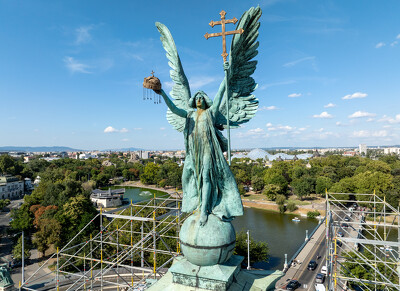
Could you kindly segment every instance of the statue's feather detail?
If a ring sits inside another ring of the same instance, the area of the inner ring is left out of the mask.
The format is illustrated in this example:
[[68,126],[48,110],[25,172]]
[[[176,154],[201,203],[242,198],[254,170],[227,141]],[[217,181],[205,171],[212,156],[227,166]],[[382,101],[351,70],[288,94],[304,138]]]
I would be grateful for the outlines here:
[[[260,27],[259,19],[262,13],[260,7],[253,7],[246,11],[239,21],[236,30],[241,28],[245,31],[241,34],[235,34],[232,39],[231,49],[229,57],[230,68],[228,74],[229,100],[229,118],[231,127],[237,127],[241,124],[248,122],[255,114],[258,108],[259,101],[252,93],[257,87],[257,85],[251,76],[256,69],[257,61],[252,60],[258,53],[259,42],[257,41],[259,25]],[[224,99],[219,108],[219,112],[217,116],[216,124],[220,126],[226,127],[226,100]]]
[[[189,110],[188,101],[191,97],[190,88],[179,57],[176,47],[175,43],[170,32],[166,26],[162,23],[156,22],[156,26],[161,35],[160,39],[166,52],[166,55],[169,61],[168,63],[171,68],[170,72],[170,76],[174,83],[174,85],[171,92],[171,96],[174,98],[173,102],[177,107],[182,109]],[[168,109],[167,112],[167,119],[170,124],[177,130],[181,132],[184,130],[185,124],[185,119],[173,113]]]

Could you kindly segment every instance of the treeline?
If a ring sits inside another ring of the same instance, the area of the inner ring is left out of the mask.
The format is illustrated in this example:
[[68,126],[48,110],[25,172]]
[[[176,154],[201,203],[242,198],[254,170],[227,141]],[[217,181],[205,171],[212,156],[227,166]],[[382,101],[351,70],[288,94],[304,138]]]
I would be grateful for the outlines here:
[[247,159],[233,159],[231,168],[236,178],[240,192],[245,193],[246,188],[252,187],[254,191],[264,194],[271,200],[276,200],[279,195],[284,195],[295,194],[299,199],[303,199],[311,194],[317,194],[324,195],[326,190],[330,192],[341,193],[371,193],[375,192],[380,197],[386,196],[386,201],[397,208],[400,197],[400,159],[397,155],[382,156],[377,160],[360,157],[346,157],[339,155],[330,155],[332,156],[314,158],[307,161],[303,160],[291,161],[274,161],[271,168],[264,167],[262,159],[254,162]]

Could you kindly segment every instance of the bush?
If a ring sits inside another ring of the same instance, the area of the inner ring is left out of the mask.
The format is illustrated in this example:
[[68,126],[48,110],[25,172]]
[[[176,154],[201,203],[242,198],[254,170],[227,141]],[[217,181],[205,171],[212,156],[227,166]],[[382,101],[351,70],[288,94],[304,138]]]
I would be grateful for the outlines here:
[[294,201],[289,201],[287,204],[287,208],[289,212],[293,212],[298,209],[297,208],[297,207]]
[[276,201],[275,200],[276,204],[280,205],[284,205],[285,201],[286,201],[286,197],[283,195],[279,194],[278,196],[277,194]]
[[311,211],[307,212],[307,217],[310,218],[315,218],[320,215],[320,212],[316,210],[315,211]]
[[282,213],[284,213],[286,209],[285,210],[285,205],[281,204],[283,205],[279,205],[278,209],[279,207],[279,212]]

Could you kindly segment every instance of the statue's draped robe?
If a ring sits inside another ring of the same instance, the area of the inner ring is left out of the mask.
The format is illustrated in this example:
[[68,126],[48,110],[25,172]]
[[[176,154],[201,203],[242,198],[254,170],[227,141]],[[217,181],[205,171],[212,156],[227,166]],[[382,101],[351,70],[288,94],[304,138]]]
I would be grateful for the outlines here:
[[192,111],[188,112],[184,133],[185,139],[186,157],[183,172],[183,197],[182,212],[191,212],[201,207],[202,203],[202,192],[205,187],[204,183],[209,183],[210,190],[207,208],[208,213],[213,213],[221,219],[229,221],[235,217],[243,215],[243,208],[240,196],[235,179],[224,157],[223,153],[227,148],[227,140],[214,125],[214,117],[209,109],[198,115],[198,111]]

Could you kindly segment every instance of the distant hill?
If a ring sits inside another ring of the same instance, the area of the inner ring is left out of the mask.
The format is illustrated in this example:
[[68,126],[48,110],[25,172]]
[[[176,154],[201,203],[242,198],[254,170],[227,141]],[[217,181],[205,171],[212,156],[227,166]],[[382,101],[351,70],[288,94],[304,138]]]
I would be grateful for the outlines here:
[[80,149],[75,149],[68,147],[61,146],[41,147],[26,147],[6,146],[2,146],[4,147],[0,147],[0,152],[11,152],[9,151],[16,152],[68,152],[83,151]]

